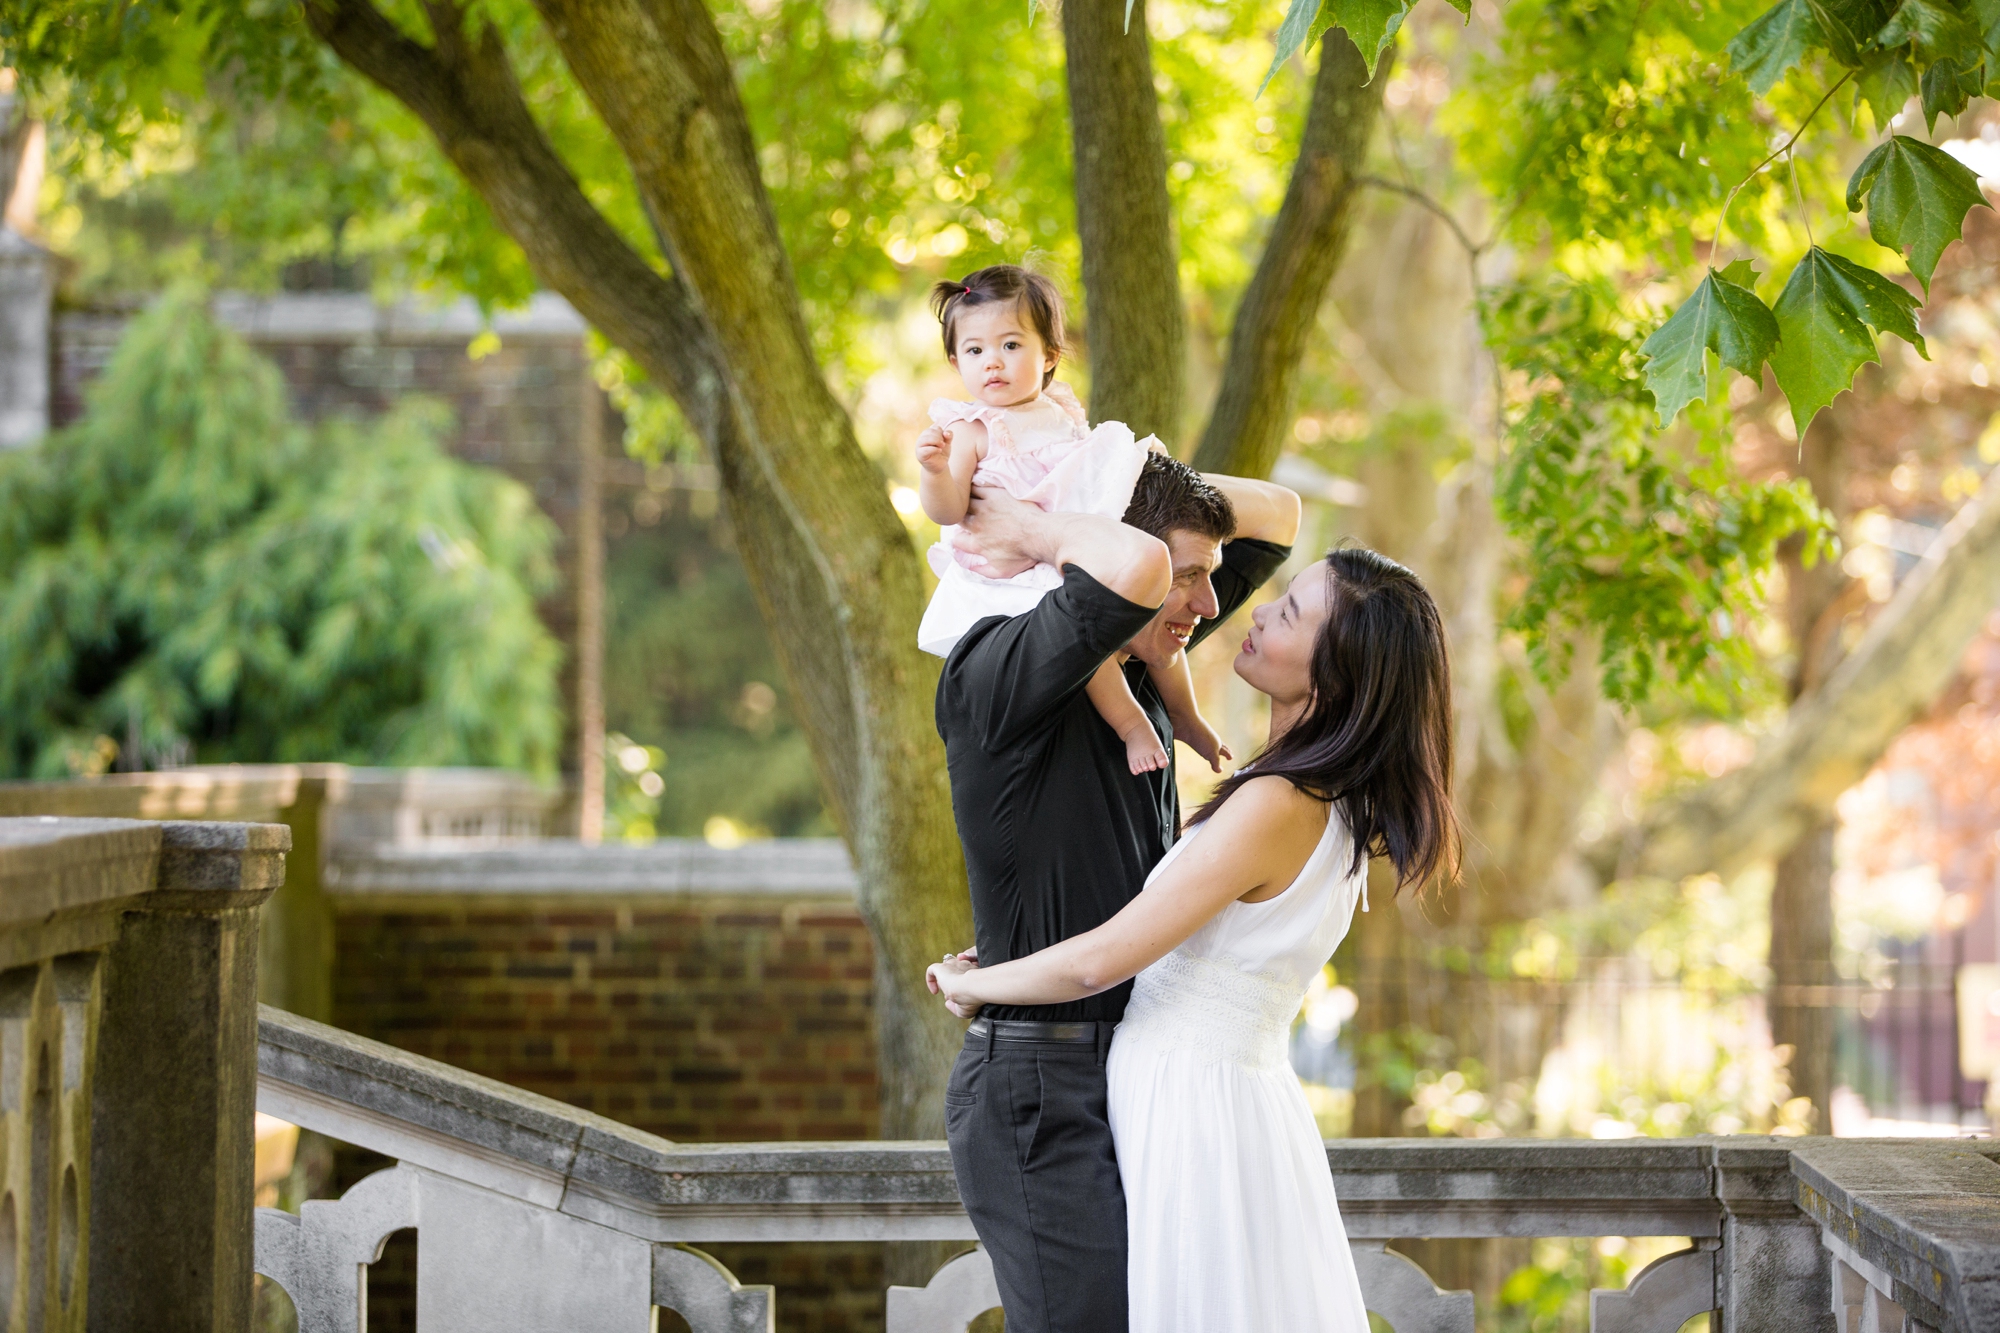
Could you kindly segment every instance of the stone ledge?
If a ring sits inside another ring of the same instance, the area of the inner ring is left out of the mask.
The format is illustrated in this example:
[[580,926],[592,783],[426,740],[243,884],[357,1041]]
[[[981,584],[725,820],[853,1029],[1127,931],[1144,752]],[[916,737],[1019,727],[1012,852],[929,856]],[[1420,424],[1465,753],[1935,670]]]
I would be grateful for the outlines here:
[[837,839],[774,839],[723,850],[694,839],[664,839],[648,845],[590,845],[554,839],[481,850],[382,849],[368,854],[338,854],[327,869],[327,892],[341,899],[441,896],[549,897],[730,894],[795,898],[812,896],[852,901],[859,886],[844,845]]
[[284,883],[285,857],[292,846],[292,831],[288,825],[273,823],[234,823],[199,821],[165,821],[159,825],[162,837],[157,889],[166,892],[227,892],[264,894]]
[[99,778],[48,782],[0,782],[0,816],[36,816],[107,817],[158,820],[174,818],[272,820],[295,800],[302,769],[294,765],[206,765],[166,771],[105,775]]
[[1948,1333],[1969,1333],[2000,1328],[2000,1162],[2000,1146],[1988,1141],[1850,1140],[1803,1140],[1792,1156],[1798,1206],[1865,1260],[1894,1277],[1898,1302],[1916,1316]]
[[39,817],[0,818],[0,927],[39,924],[55,914],[84,909],[149,892],[155,884],[162,841],[160,824],[128,819]]

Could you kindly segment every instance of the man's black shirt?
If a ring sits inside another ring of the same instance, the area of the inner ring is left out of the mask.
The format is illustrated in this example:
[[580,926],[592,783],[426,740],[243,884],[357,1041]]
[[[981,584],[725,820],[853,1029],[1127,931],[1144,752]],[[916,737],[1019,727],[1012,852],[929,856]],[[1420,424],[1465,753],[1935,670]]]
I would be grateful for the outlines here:
[[[983,619],[962,638],[947,658],[936,700],[936,724],[946,744],[955,816],[967,865],[979,958],[984,966],[1019,958],[1100,925],[1126,906],[1176,838],[1178,818],[1170,724],[1164,702],[1140,661],[1130,659],[1123,670],[1135,696],[1169,750],[1168,769],[1131,775],[1123,740],[1100,716],[1084,691],[1096,669],[1149,623],[1156,609],[1129,602],[1076,566],[1064,566],[1065,583],[1021,617]],[[1246,601],[1281,565],[1290,549],[1249,538],[1225,544],[1221,565],[1212,576],[1220,614],[1196,627],[1197,644]],[[1054,1005],[985,1007],[986,1016],[1003,1019],[1117,1021],[1132,989],[1129,982],[1084,1000]]]

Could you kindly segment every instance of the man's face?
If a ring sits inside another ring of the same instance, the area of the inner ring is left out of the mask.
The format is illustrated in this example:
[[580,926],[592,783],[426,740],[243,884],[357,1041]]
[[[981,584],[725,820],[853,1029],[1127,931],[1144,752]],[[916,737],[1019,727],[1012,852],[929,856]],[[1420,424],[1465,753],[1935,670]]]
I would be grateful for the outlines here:
[[1182,530],[1168,533],[1167,543],[1174,567],[1174,582],[1164,604],[1149,624],[1127,644],[1127,652],[1151,666],[1163,667],[1171,662],[1175,654],[1185,649],[1200,620],[1217,616],[1220,610],[1210,577],[1221,561],[1221,542]]

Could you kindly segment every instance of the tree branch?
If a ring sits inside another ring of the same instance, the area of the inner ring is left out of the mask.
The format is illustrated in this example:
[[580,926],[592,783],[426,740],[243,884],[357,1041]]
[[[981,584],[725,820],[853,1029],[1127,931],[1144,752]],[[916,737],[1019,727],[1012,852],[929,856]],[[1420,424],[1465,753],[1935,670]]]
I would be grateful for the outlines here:
[[467,24],[451,0],[431,0],[437,46],[427,48],[401,34],[366,0],[305,0],[311,25],[344,59],[413,108],[527,255],[540,277],[670,389],[715,452],[743,556],[862,879],[860,905],[878,941],[877,1008],[884,1053],[883,1130],[893,1138],[937,1133],[937,1084],[960,1030],[922,990],[923,963],[971,937],[964,878],[929,695],[939,667],[914,645],[923,589],[914,547],[816,364],[794,280],[762,181],[747,119],[715,24],[701,0],[538,0],[546,27],[630,165],[639,194],[657,222],[674,276],[657,274],[591,206],[527,110],[497,32]]
[[1075,184],[1091,375],[1090,414],[1093,420],[1121,420],[1141,435],[1155,433],[1171,446],[1179,442],[1185,407],[1186,326],[1166,176],[1165,146],[1151,64],[1143,0],[1126,8],[1108,0],[1078,0],[1062,8],[1075,172]]
[[1347,246],[1365,159],[1394,55],[1392,45],[1374,76],[1343,28],[1332,28],[1322,38],[1320,62],[1300,150],[1280,212],[1234,321],[1221,389],[1194,459],[1200,469],[1264,478],[1279,458],[1294,406],[1298,370],[1321,303]]
[[1754,860],[1784,852],[1879,760],[1897,734],[1924,712],[1956,676],[1963,651],[2000,603],[2000,468],[1992,470],[1978,495],[1961,508],[1867,630],[1856,649],[1833,670],[1822,687],[1794,705],[1783,729],[1762,746],[1752,763],[1669,802],[1625,836],[1593,848],[1589,857],[1606,878],[1638,875],[1675,879],[1707,870],[1727,874]]

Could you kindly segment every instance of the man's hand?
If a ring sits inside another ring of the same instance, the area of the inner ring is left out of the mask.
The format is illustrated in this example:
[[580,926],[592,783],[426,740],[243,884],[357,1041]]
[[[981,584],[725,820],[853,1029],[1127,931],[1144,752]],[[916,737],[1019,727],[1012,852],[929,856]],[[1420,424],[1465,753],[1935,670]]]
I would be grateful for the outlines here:
[[916,440],[916,459],[921,471],[934,476],[945,475],[949,470],[951,446],[950,438],[939,426],[933,425],[925,430]]
[[930,991],[943,997],[948,1010],[957,1017],[969,1020],[976,1017],[983,1006],[978,1002],[962,996],[962,987],[958,984],[966,976],[977,969],[976,949],[969,949],[963,953],[955,955],[947,954],[941,963],[931,965],[926,974],[927,985]]
[[987,577],[1003,579],[1025,572],[1054,552],[1046,521],[1050,516],[1036,506],[1020,500],[999,487],[973,487],[970,503],[956,535],[954,546],[983,562],[981,570]]

